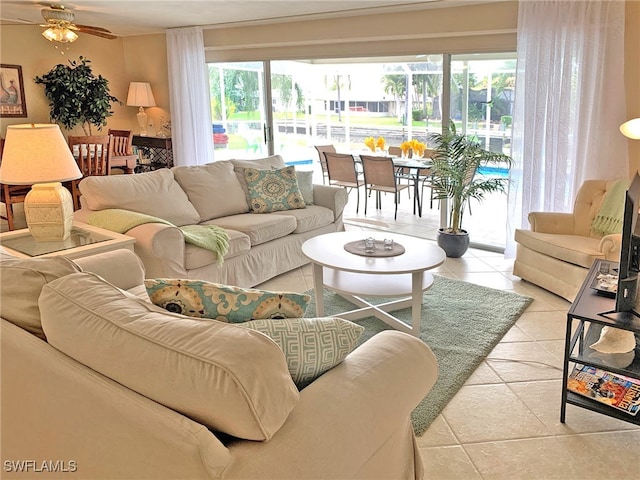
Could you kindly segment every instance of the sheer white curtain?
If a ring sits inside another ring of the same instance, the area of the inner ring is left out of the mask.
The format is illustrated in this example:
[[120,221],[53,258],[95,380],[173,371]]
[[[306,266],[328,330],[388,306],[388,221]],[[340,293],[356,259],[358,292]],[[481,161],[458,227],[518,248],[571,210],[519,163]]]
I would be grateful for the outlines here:
[[207,65],[205,59],[202,29],[198,27],[167,29],[167,51],[172,124],[172,142],[175,165],[194,165],[207,163],[214,160],[214,154]]
[[506,249],[506,257],[513,257],[515,253],[513,237],[515,228],[528,228],[527,214],[532,211],[571,211],[576,191],[584,180],[620,178],[628,174],[627,142],[617,129],[625,119],[626,112],[624,88],[624,1],[568,1],[564,0],[544,1],[520,0],[519,5],[516,89],[514,109],[512,155],[514,160],[509,191],[509,207]]

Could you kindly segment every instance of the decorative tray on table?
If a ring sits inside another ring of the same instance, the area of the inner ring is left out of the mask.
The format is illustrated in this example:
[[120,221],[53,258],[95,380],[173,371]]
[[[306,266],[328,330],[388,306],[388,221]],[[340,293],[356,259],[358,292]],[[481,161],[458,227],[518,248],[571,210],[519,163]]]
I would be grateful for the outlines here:
[[611,273],[605,273],[599,272],[594,278],[590,286],[593,289],[599,294],[608,297],[615,298],[617,292],[618,280],[617,270],[613,269]]

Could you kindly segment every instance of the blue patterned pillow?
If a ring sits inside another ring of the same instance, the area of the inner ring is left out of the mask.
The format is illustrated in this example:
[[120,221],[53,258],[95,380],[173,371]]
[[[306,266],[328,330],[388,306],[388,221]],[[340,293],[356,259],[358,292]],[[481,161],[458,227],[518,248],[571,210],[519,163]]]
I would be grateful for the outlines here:
[[261,170],[250,168],[244,168],[244,174],[248,189],[250,211],[256,213],[265,213],[304,208],[306,206],[298,185],[295,168],[296,167],[290,166],[281,169],[269,170]]
[[303,317],[310,300],[310,295],[284,292],[273,292],[255,289],[249,289],[195,280],[165,279],[145,279],[145,286],[152,303],[164,308],[169,311],[192,317],[207,318],[230,323],[240,323],[255,319]]
[[303,388],[327,371],[339,364],[355,347],[356,343],[364,331],[364,327],[349,321],[338,318],[326,317],[328,318],[295,318],[260,320],[254,320],[243,324],[243,326],[259,331],[273,339],[284,352],[290,373],[294,382],[299,389]]

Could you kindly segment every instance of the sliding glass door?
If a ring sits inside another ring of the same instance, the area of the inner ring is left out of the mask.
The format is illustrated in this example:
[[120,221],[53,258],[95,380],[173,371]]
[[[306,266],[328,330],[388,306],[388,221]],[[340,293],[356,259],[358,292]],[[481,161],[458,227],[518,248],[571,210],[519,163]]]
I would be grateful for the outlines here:
[[271,62],[271,84],[274,118],[275,151],[291,162],[317,158],[313,146],[330,143],[345,151],[363,149],[365,137],[384,137],[388,145],[398,145],[405,140],[418,137],[424,142],[429,131],[441,131],[442,55],[400,58],[395,61],[387,59],[281,61]]
[[[216,159],[265,157],[270,154],[280,154],[286,162],[317,173],[316,182],[323,182],[315,145],[333,144],[339,152],[365,150],[365,137],[384,137],[388,146],[397,146],[405,140],[417,139],[428,144],[429,133],[442,131],[442,125],[452,120],[458,130],[476,138],[491,150],[511,153],[511,117],[515,80],[515,54],[469,54],[465,55],[421,55],[387,58],[327,59],[209,64],[213,133]],[[506,196],[496,194],[482,204],[473,204],[465,222],[474,232],[473,238],[493,248],[503,248],[506,217]],[[478,174],[507,176],[509,171],[485,169]],[[449,89],[443,89],[444,71],[450,71]]]
[[266,135],[267,117],[265,107],[264,84],[264,62],[247,62],[245,63],[218,63],[209,65],[209,78],[212,120],[212,131],[216,160],[221,160],[233,158],[257,158],[269,155],[266,143]]
[[[450,101],[451,117],[458,131],[478,140],[489,150],[511,155],[511,134],[513,103],[515,87],[515,53],[502,54],[493,54],[454,55],[451,59],[451,86]],[[465,214],[464,227],[474,234],[470,237],[474,243],[480,246],[499,250],[504,248],[506,240],[507,202],[507,194],[496,193],[487,196],[483,203],[473,202]],[[489,167],[478,170],[477,175],[507,178],[509,174],[507,167]]]

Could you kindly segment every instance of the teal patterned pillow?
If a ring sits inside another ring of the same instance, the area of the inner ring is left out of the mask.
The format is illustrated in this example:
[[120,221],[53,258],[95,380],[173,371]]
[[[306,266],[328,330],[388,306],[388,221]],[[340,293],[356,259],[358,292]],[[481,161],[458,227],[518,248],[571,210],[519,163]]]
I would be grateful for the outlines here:
[[270,170],[261,170],[250,168],[244,168],[244,174],[248,187],[250,211],[256,213],[266,213],[304,208],[306,206],[298,185],[295,168],[294,165],[280,169]]
[[328,318],[295,318],[260,320],[254,320],[243,324],[243,326],[262,332],[274,340],[284,352],[290,373],[294,382],[299,389],[303,388],[327,371],[339,364],[355,347],[356,343],[364,331],[364,327],[343,319],[326,317]]
[[310,295],[284,292],[273,292],[255,289],[249,289],[195,280],[165,279],[145,279],[145,286],[152,302],[157,305],[171,312],[193,317],[208,318],[230,323],[240,323],[255,319],[303,317],[310,300]]

